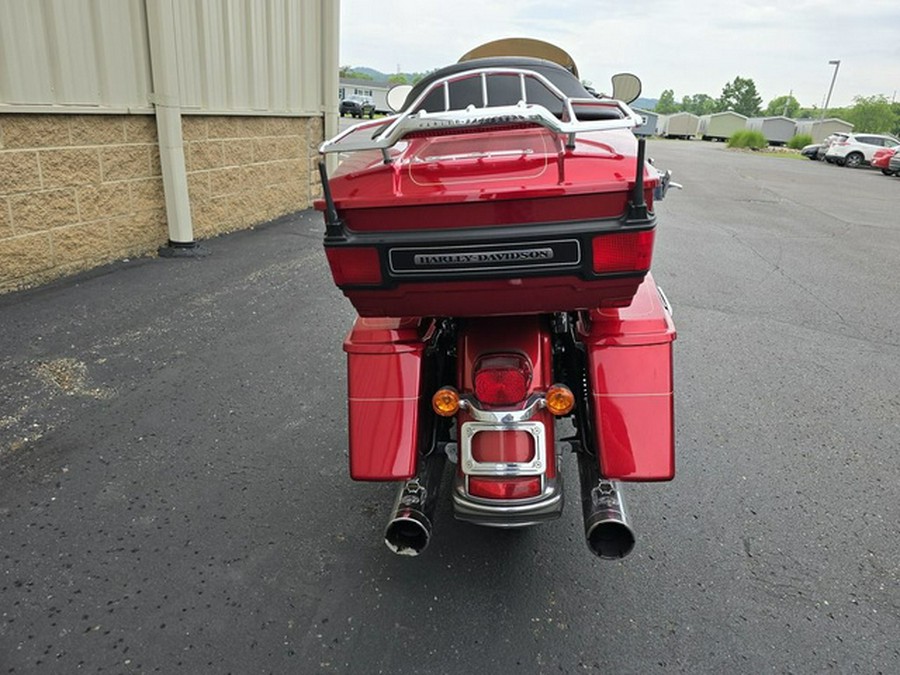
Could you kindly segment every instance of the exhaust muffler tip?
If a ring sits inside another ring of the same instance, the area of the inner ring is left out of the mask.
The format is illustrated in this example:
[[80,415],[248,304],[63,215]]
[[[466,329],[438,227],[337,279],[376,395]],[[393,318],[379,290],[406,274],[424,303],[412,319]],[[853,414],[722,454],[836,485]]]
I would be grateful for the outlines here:
[[439,495],[446,458],[445,454],[441,452],[421,458],[416,476],[402,484],[398,492],[390,518],[384,532],[384,541],[389,550],[398,555],[407,556],[417,556],[425,550],[431,538],[436,505]]
[[624,521],[617,519],[606,519],[591,523],[586,523],[585,530],[586,542],[590,551],[602,559],[611,560],[622,559],[632,552],[635,544],[635,536],[631,527]]
[[627,517],[621,489],[617,481],[607,479],[600,476],[598,463],[595,457],[583,454],[579,458],[578,465],[581,482],[581,493],[586,544],[591,552],[602,559],[613,560],[625,558],[633,549],[636,539]]
[[430,521],[424,514],[414,510],[408,510],[397,514],[387,525],[384,535],[384,541],[387,547],[395,554],[405,556],[417,556],[425,550],[430,540],[432,528]]

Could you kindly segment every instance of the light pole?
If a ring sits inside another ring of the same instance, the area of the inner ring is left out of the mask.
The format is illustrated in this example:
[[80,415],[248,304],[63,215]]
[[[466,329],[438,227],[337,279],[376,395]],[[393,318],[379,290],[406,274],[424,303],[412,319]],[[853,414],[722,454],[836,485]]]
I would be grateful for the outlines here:
[[823,121],[828,108],[841,61],[839,60],[829,60],[829,65],[835,66],[833,75],[829,89],[823,109],[820,117],[820,121]]

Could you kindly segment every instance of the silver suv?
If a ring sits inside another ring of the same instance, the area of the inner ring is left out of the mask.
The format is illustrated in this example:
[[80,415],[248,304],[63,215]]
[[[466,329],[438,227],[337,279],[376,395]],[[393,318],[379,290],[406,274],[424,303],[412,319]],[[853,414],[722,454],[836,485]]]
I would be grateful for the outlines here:
[[832,142],[825,155],[826,160],[842,166],[855,167],[870,163],[876,150],[880,148],[900,145],[900,140],[892,136],[886,135],[859,133],[849,134],[846,139],[838,139]]

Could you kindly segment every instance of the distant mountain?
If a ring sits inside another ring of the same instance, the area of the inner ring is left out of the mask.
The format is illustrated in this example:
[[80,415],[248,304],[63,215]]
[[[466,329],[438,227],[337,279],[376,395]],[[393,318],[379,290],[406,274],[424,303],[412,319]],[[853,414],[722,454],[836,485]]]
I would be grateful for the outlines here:
[[421,73],[393,73],[387,74],[372,68],[361,66],[358,67],[352,67],[351,70],[356,73],[366,75],[372,78],[373,82],[383,84],[388,82],[389,78],[399,75],[406,77],[408,82],[417,76],[421,75]]
[[383,73],[375,69],[367,67],[352,67],[352,71],[370,76],[375,82],[387,82],[389,75]]
[[629,105],[633,108],[637,108],[649,111],[654,111],[659,99],[642,98],[638,98],[633,102]]

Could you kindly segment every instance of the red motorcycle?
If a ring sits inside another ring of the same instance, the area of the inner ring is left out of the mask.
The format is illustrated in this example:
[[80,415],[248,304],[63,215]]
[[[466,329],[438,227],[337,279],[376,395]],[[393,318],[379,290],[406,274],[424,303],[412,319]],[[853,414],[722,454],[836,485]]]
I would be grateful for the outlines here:
[[[621,100],[587,91],[574,70],[543,59],[516,56],[469,59],[432,73],[410,90],[397,115],[356,125],[323,144],[321,153],[347,153],[332,177],[320,165],[325,197],[317,203],[327,222],[324,246],[334,281],[360,314],[343,344],[348,357],[350,474],[357,481],[400,481],[400,490],[384,538],[390,550],[402,555],[419,555],[429,544],[446,461],[453,463],[452,504],[456,518],[490,527],[524,527],[558,518],[563,508],[562,453],[567,446],[577,456],[586,543],[601,558],[622,558],[636,542],[623,504],[622,481],[666,481],[674,477],[672,345],[676,335],[667,300],[649,275],[656,222],[653,207],[671,183],[646,160],[644,145],[630,130],[644,121]],[[633,101],[635,77],[624,77]]]

